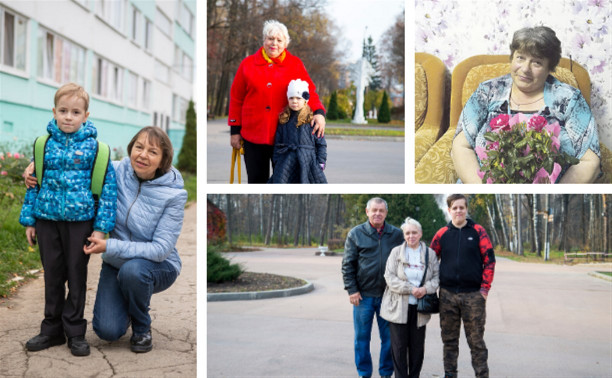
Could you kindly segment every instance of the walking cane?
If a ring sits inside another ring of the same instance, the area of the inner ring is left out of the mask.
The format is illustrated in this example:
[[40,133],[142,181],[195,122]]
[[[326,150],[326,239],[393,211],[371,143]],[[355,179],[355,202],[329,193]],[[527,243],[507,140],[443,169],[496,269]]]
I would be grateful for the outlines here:
[[230,178],[230,184],[234,184],[234,168],[237,161],[237,168],[238,184],[242,183],[241,182],[241,160],[240,155],[244,155],[244,150],[242,146],[242,140],[241,143],[241,148],[239,149],[233,148],[232,151],[231,165]]

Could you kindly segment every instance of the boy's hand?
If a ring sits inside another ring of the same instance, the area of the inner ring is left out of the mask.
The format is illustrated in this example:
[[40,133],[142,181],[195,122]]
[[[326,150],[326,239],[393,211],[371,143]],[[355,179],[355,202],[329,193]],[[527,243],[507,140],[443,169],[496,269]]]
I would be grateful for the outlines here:
[[314,129],[313,130],[313,136],[316,132],[318,138],[320,138],[324,136],[325,129],[326,123],[325,118],[324,116],[320,114],[316,114],[315,116],[314,114],[312,121],[311,120],[311,125]]
[[94,231],[91,236],[87,239],[90,243],[89,245],[85,245],[83,249],[84,253],[88,255],[102,253],[106,251],[106,245],[105,234],[99,231]]
[[26,168],[23,173],[24,181],[26,187],[29,188],[35,187],[37,184],[37,179],[34,177],[32,175],[34,171],[34,164],[32,161]]
[[32,248],[36,243],[36,232],[35,227],[32,227],[28,226],[30,227],[26,227],[26,236],[29,244]]

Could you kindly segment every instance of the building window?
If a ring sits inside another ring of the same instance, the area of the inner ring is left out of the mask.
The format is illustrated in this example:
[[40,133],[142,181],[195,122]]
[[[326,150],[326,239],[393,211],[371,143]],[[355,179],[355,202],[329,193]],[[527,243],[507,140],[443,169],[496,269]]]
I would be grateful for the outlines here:
[[152,47],[152,39],[153,35],[152,30],[152,22],[149,20],[145,18],[144,29],[144,46],[145,50],[150,51]]
[[169,37],[173,36],[172,35],[172,23],[170,19],[158,8],[156,9],[155,24],[159,29],[161,31]]
[[25,18],[0,8],[0,57],[0,61],[3,66],[11,67],[22,71],[26,70],[27,21]]
[[137,75],[129,71],[128,76],[127,101],[127,105],[131,107],[135,108],[137,107],[138,91],[138,75]]
[[140,44],[140,32],[141,16],[140,11],[136,8],[132,6],[131,18],[131,22],[130,35],[131,40],[139,44]]
[[181,74],[181,76],[185,78],[190,81],[193,80],[193,62],[192,58],[187,55],[178,45],[175,45],[174,62],[174,66],[175,70]]
[[157,60],[155,60],[155,68],[154,66],[155,74],[156,78],[161,82],[165,83],[169,83],[169,74],[170,76],[169,68],[168,66]]
[[189,35],[193,38],[193,29],[194,17],[191,11],[183,1],[178,1],[178,22]]
[[83,85],[85,76],[85,49],[62,37],[41,28],[39,32],[38,43],[38,66],[37,73],[39,78],[47,79],[59,84],[70,82],[74,82]]
[[96,56],[94,58],[92,77],[93,84],[92,89],[93,93],[107,99],[121,103],[122,99],[123,73],[123,68],[120,67],[100,57]]
[[150,109],[150,102],[151,82],[148,80],[143,78],[142,83],[142,107],[145,109]]
[[185,123],[186,115],[188,104],[187,100],[175,94],[173,96],[173,115],[172,117],[174,121],[181,123]]
[[124,8],[126,3],[125,0],[100,0],[96,2],[96,14],[116,29],[123,32],[122,24],[123,26]]

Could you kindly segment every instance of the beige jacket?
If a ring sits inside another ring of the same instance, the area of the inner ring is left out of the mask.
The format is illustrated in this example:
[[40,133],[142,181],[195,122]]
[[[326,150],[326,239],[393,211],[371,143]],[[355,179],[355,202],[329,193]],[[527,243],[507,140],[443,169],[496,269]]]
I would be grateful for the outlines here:
[[[380,314],[383,318],[390,322],[400,324],[406,324],[408,317],[409,296],[414,286],[407,279],[404,269],[404,265],[408,263],[406,256],[406,241],[392,250],[387,261],[385,274],[384,275],[387,285],[382,300]],[[426,246],[425,242],[420,242],[421,263],[425,264],[425,252],[429,248],[429,262],[424,286],[428,294],[437,292],[439,285],[439,263],[435,251]],[[417,326],[421,327],[427,324],[430,319],[431,315],[419,313],[417,319]]]

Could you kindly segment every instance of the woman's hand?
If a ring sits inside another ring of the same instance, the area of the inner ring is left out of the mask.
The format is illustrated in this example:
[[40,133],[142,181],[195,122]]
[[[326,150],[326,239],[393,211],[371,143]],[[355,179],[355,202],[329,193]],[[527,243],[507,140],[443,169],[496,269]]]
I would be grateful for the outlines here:
[[89,255],[92,254],[97,254],[102,253],[106,251],[106,241],[104,238],[105,234],[99,231],[94,231],[91,236],[87,239],[90,243],[89,245],[85,245],[83,249],[85,254]]
[[319,138],[324,136],[325,129],[326,123],[325,118],[323,115],[319,114],[315,114],[311,122],[311,126],[314,128],[312,133],[314,136],[315,132]]
[[29,244],[32,248],[36,243],[36,232],[35,227],[28,226],[27,228],[26,226],[26,236]]
[[33,176],[32,175],[34,171],[34,162],[31,162],[25,169],[23,175],[24,179],[24,183],[27,189],[28,188],[32,188],[36,186],[37,184],[37,178]]
[[413,288],[412,293],[412,295],[418,299],[419,299],[426,295],[426,290],[424,287],[420,287],[418,288]]
[[233,148],[238,149],[242,148],[241,142],[242,140],[242,138],[240,134],[234,134],[236,135],[231,135],[230,143]]

